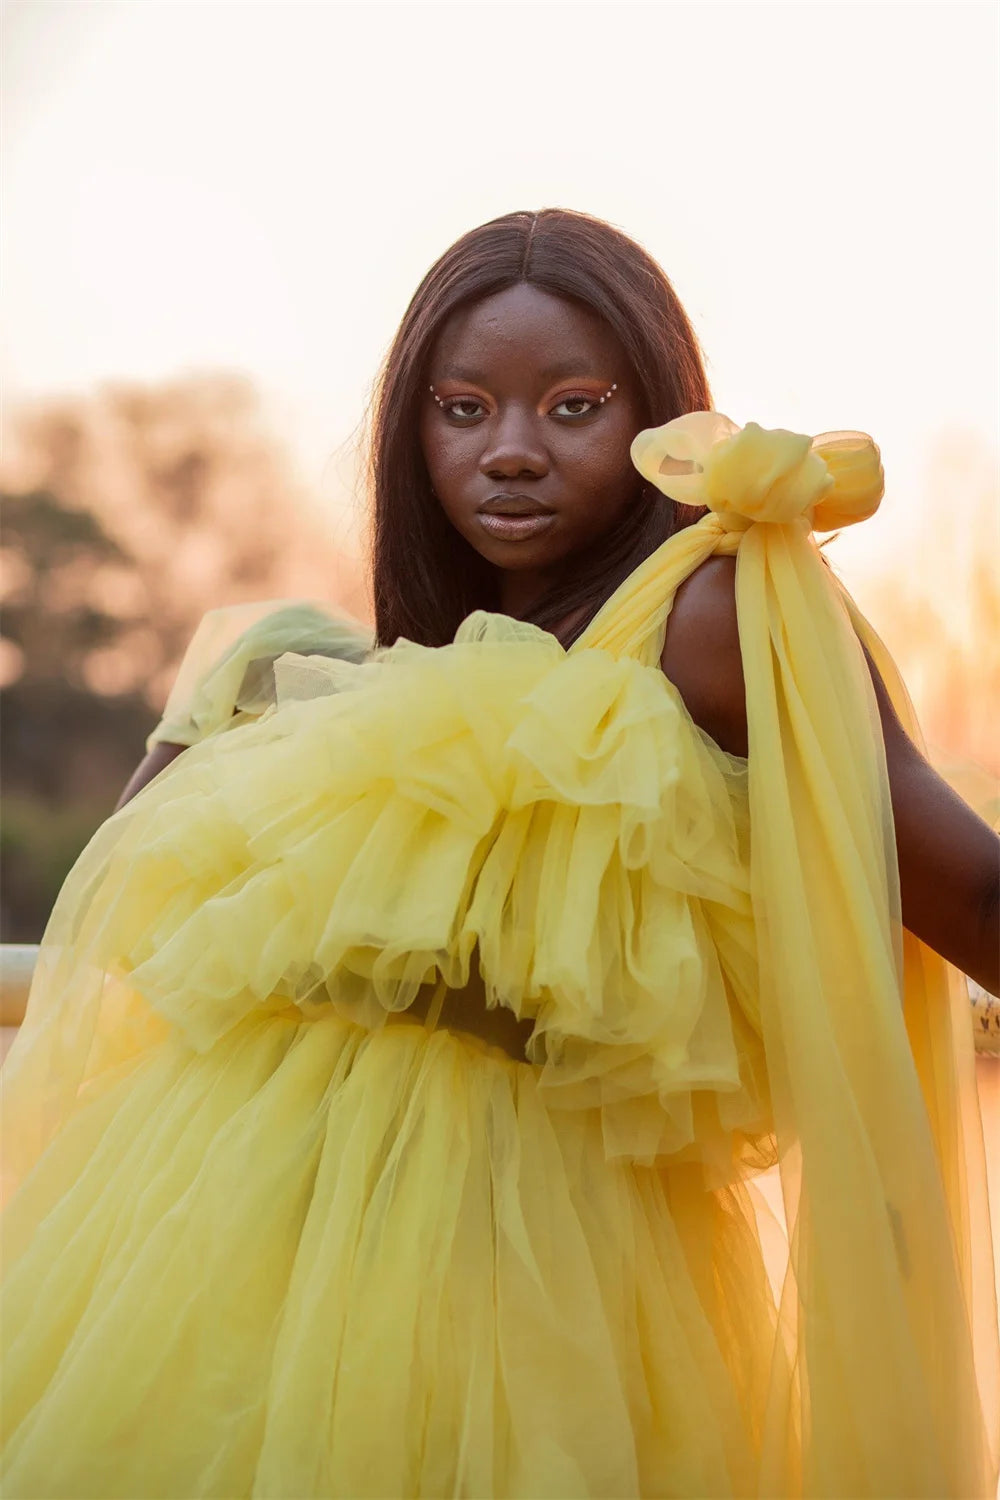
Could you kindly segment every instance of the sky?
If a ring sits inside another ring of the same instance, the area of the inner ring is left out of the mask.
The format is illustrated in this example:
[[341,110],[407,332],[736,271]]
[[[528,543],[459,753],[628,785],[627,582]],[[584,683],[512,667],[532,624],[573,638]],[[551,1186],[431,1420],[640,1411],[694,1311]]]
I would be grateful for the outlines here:
[[[860,427],[881,446],[888,488],[880,515],[835,543],[849,567],[937,565],[940,556],[940,447],[967,449],[973,471],[996,473],[999,357],[997,8],[978,4],[611,5],[346,5],[187,0],[9,0],[4,11],[0,255],[5,351],[0,376],[8,413],[21,397],[87,391],[106,378],[170,379],[188,370],[239,369],[260,383],[322,504],[338,508],[344,471],[335,456],[357,431],[374,375],[416,285],[435,258],[467,228],[511,209],[565,206],[606,218],[640,241],[666,269],[704,345],[716,407],[738,421],[809,432]],[[957,483],[949,541],[955,568],[982,539],[960,541],[967,500]]]

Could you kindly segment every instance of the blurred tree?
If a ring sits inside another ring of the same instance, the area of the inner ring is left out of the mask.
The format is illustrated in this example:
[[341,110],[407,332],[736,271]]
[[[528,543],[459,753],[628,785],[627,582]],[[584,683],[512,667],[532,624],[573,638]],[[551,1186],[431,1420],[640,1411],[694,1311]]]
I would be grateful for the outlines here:
[[88,683],[88,663],[102,652],[119,648],[129,626],[100,607],[85,585],[106,567],[128,568],[129,558],[90,513],[65,509],[53,495],[43,490],[1,495],[4,520],[4,710],[0,723],[4,792],[0,855],[3,877],[0,924],[4,941],[33,941],[71,862],[117,797],[117,791],[140,755],[156,714],[137,691],[111,696],[95,695]]
[[329,531],[267,421],[256,389],[243,377],[207,374],[154,386],[110,385],[93,396],[44,401],[13,413],[3,456],[3,612],[0,656],[3,810],[0,939],[35,942],[67,870],[99,822],[107,815],[143,751],[145,737],[158,718],[181,657],[203,612],[224,604],[289,597],[315,598],[365,617],[363,587],[356,561],[339,556]]
[[91,660],[88,681],[96,691],[120,692],[138,686],[155,709],[161,708],[181,655],[202,613],[217,605],[293,595],[320,599],[364,616],[366,607],[358,569],[337,552],[328,520],[321,518],[287,451],[274,432],[257,389],[245,376],[197,374],[160,385],[108,384],[90,398],[65,398],[23,408],[16,414],[3,472],[18,488],[46,489],[66,508],[89,512],[129,561],[124,569],[109,560],[86,584],[108,612],[152,624],[155,639],[134,634],[127,650]]

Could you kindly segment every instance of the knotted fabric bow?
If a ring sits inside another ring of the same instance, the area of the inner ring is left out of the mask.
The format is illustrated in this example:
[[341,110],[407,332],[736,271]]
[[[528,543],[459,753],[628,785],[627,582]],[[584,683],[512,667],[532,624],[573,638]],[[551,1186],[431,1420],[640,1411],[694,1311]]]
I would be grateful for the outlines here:
[[863,520],[875,513],[884,492],[884,478],[878,447],[866,433],[851,431],[826,432],[814,438],[782,429],[765,429],[751,421],[742,428],[720,412],[702,411],[687,414],[662,426],[639,432],[631,446],[631,460],[643,477],[676,502],[709,508],[727,531],[740,532],[759,522],[783,525],[802,520],[813,530],[830,531]]

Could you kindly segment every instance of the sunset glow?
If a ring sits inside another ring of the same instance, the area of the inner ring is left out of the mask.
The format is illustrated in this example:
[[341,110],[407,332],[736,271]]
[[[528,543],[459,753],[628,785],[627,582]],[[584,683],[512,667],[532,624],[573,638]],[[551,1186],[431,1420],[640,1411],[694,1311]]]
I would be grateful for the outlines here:
[[[644,245],[670,277],[703,346],[715,408],[734,419],[808,434],[860,428],[880,446],[887,489],[878,513],[828,542],[828,558],[894,656],[915,704],[933,765],[983,818],[1000,829],[1000,377],[998,8],[955,0],[942,4],[341,4],[277,0],[6,0],[2,70],[3,488],[38,521],[43,566],[0,548],[0,602],[30,595],[42,620],[26,647],[0,637],[0,686],[16,685],[34,646],[43,686],[69,682],[86,719],[127,695],[155,723],[201,612],[285,595],[323,601],[370,623],[360,437],[376,374],[414,290],[436,258],[467,229],[512,210],[567,207],[606,219]],[[76,824],[57,829],[46,787],[10,800],[44,866],[67,865]],[[1000,1289],[1000,1060],[978,1061]],[[778,1171],[755,1184],[755,1203],[775,1289],[788,1256]],[[64,567],[42,529],[52,495],[94,526]],[[51,616],[96,616],[93,648],[73,680]],[[79,748],[71,769],[103,819],[111,809],[103,747]],[[256,432],[258,392],[275,441]],[[110,744],[131,725],[108,714]]]

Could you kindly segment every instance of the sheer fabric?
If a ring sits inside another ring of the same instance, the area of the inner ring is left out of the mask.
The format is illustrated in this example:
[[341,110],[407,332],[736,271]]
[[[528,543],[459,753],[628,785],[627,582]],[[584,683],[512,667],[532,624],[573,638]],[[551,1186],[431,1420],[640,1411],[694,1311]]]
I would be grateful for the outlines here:
[[[997,1484],[1000,1366],[984,1158],[967,1003],[949,967],[902,931],[884,747],[861,641],[869,646],[905,722],[909,708],[886,653],[819,555],[811,528],[864,517],[882,493],[877,449],[861,434],[801,438],[701,413],[640,436],[633,457],[654,483],[716,507],[634,571],[568,651],[539,628],[479,610],[438,650],[403,641],[356,664],[288,653],[274,662],[274,705],[237,734],[209,734],[101,828],[68,879],[51,918],[25,1024],[2,1075],[10,1201],[5,1219],[3,1461],[11,1495],[992,1497]],[[658,664],[675,589],[704,559],[733,554],[749,721],[749,758],[729,757],[695,726]],[[527,1060],[406,1014],[424,984],[467,987],[475,954],[487,1001],[532,1024]],[[777,1164],[787,1238],[777,1297],[764,1262],[779,1231],[758,1183]]]
[[160,721],[146,740],[147,751],[160,741],[189,746],[230,725],[233,718],[258,717],[274,703],[274,661],[308,640],[310,653],[359,662],[371,651],[374,634],[368,627],[315,603],[299,600],[283,600],[220,607],[205,614],[195,632],[179,668]]

